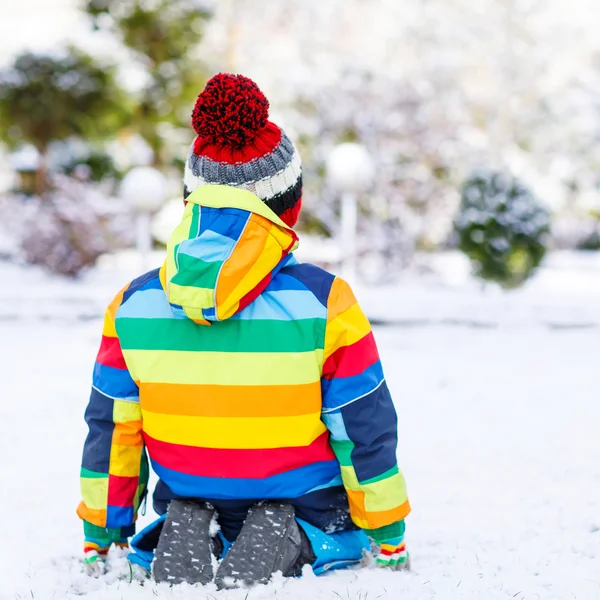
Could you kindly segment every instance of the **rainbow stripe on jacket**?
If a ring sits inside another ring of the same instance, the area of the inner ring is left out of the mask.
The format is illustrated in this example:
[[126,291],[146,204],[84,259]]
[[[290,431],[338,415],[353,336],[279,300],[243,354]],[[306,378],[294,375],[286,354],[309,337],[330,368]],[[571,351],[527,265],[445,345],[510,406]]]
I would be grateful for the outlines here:
[[102,341],[94,369],[92,393],[85,417],[90,429],[84,448],[81,482],[83,500],[77,511],[81,518],[102,528],[128,528],[133,524],[147,484],[146,452],[157,475],[176,495],[193,498],[242,499],[293,498],[323,488],[345,485],[353,520],[361,528],[375,529],[401,522],[410,510],[403,477],[396,464],[397,420],[369,324],[346,282],[312,265],[298,264],[291,251],[298,245],[296,235],[265,204],[248,191],[212,185],[201,187],[189,197],[182,221],[169,240],[166,265],[131,282],[115,298],[106,311]]

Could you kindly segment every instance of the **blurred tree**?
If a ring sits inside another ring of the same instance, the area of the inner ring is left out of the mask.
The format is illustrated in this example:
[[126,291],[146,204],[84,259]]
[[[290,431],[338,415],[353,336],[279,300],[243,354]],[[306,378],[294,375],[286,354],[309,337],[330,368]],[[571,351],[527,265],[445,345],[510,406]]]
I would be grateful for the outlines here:
[[122,175],[117,171],[114,161],[108,152],[90,149],[89,153],[83,157],[71,160],[61,165],[61,171],[69,176],[75,176],[81,179],[96,182],[100,182],[109,178],[116,179]]
[[520,181],[502,173],[480,169],[468,178],[463,187],[460,210],[455,220],[455,229],[459,238],[459,247],[470,259],[478,276],[487,281],[494,281],[506,288],[515,288],[531,276],[544,257],[551,227],[549,213]]
[[113,70],[97,63],[89,56],[71,46],[61,55],[51,56],[26,53],[18,56],[12,66],[0,73],[0,136],[11,147],[27,142],[33,144],[41,155],[40,167],[37,175],[37,191],[42,192],[45,188],[46,153],[51,142],[77,136],[88,139],[106,137],[115,132],[125,121],[127,101],[115,82]]
[[95,28],[112,33],[132,52],[149,77],[140,91],[133,119],[133,125],[154,151],[155,164],[162,165],[168,162],[166,136],[174,128],[188,125],[194,100],[206,81],[207,73],[205,65],[194,56],[193,50],[202,39],[204,24],[212,14],[208,5],[187,0],[86,0],[85,9],[92,19]]

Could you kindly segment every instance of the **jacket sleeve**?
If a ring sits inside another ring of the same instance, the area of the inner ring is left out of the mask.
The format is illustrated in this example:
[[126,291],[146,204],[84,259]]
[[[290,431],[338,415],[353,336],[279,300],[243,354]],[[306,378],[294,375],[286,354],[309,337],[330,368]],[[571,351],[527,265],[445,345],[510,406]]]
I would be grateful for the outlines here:
[[142,434],[142,419],[139,401],[139,390],[126,365],[115,326],[115,316],[124,296],[122,290],[109,306],[105,314],[101,345],[95,362],[91,394],[85,417],[89,430],[84,446],[81,473],[81,486],[82,500],[77,511],[80,518],[98,527],[109,529],[117,536],[119,529],[122,537],[133,535],[138,506],[145,495],[148,476],[148,469]]
[[329,293],[323,369],[321,382],[323,399],[322,418],[330,433],[331,445],[340,463],[343,483],[347,491],[352,519],[356,525],[367,530],[381,529],[380,533],[393,537],[405,529],[403,520],[410,511],[404,478],[397,465],[397,415],[385,379],[370,324],[357,302],[348,284],[336,277]]

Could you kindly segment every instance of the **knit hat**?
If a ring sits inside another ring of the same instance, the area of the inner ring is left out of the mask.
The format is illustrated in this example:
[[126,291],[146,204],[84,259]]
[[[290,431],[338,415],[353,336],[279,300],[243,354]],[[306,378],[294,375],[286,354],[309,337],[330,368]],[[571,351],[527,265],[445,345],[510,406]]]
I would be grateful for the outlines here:
[[227,185],[248,190],[257,196],[290,227],[296,223],[301,206],[302,188],[301,160],[298,151],[282,129],[268,119],[269,102],[255,83],[250,79],[241,75],[218,74],[211,79],[197,99],[192,115],[192,126],[198,135],[192,144],[186,164],[184,178],[184,199],[201,185],[212,184]]

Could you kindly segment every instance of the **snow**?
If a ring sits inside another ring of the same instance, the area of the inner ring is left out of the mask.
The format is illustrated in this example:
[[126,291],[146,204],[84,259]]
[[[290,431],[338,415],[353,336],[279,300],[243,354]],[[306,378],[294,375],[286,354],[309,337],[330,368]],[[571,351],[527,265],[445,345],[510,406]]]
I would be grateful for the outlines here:
[[[597,433],[600,416],[596,377],[600,295],[600,266],[595,255],[556,255],[527,288],[509,295],[471,283],[454,255],[436,258],[427,277],[408,277],[397,286],[358,290],[367,312],[389,324],[376,327],[376,335],[400,419],[399,459],[406,476],[414,513],[408,518],[407,539],[414,569],[409,574],[367,569],[314,577],[308,570],[300,580],[277,579],[267,587],[218,593],[214,587],[195,589],[119,581],[116,576],[128,567],[119,551],[110,557],[111,572],[99,579],[89,579],[80,571],[81,528],[74,511],[79,499],[78,470],[85,430],[83,412],[88,396],[92,364],[99,340],[101,310],[136,268],[132,255],[109,261],[77,284],[0,262],[0,352],[2,401],[0,405],[0,472],[2,479],[0,537],[0,599],[69,599],[84,594],[92,600],[210,599],[214,600],[336,598],[364,600],[377,598],[495,600],[597,600],[600,594],[600,446]],[[150,508],[142,523],[154,517]]]

